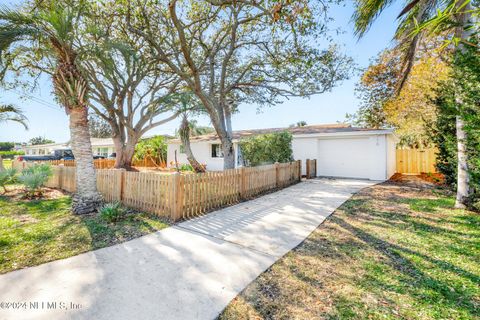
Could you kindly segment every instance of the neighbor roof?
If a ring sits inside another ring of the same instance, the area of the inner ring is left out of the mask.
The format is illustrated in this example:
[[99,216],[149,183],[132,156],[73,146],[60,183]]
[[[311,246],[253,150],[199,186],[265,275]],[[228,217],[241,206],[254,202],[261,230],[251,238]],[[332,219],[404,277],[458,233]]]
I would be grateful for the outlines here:
[[[242,130],[233,132],[233,140],[237,140],[253,136],[277,132],[286,131],[290,132],[293,135],[306,135],[310,134],[333,133],[376,131],[383,132],[386,130],[377,129],[353,127],[351,125],[342,123],[332,124],[310,125],[299,127],[275,128],[260,129]],[[207,135],[193,136],[189,139],[193,142],[206,141],[214,141],[219,139],[216,133],[205,134]],[[181,143],[181,139],[174,139],[169,141],[169,143]]]

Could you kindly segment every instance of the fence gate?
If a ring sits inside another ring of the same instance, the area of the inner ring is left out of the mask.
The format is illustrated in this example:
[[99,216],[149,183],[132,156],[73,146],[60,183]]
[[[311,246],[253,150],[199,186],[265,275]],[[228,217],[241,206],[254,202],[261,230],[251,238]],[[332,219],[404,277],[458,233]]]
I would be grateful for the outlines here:
[[435,166],[436,160],[436,155],[437,149],[433,148],[427,149],[396,149],[396,172],[399,173],[409,174],[432,173],[436,173],[437,171]]

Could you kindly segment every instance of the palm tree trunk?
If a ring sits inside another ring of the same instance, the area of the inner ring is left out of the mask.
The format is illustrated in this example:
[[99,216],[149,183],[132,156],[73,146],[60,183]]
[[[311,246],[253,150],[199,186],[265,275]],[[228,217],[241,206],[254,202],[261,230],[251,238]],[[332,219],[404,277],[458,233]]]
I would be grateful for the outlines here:
[[74,214],[85,214],[94,212],[100,204],[102,200],[101,195],[97,192],[96,175],[93,160],[93,154],[91,145],[88,121],[88,113],[87,108],[80,107],[70,109],[70,123],[71,145],[76,162],[76,192],[73,197],[72,202],[72,210]]
[[187,157],[187,159],[193,168],[195,172],[199,173],[204,172],[206,171],[204,166],[201,165],[195,158],[191,149],[190,140],[190,130],[189,123],[186,117],[184,117],[182,121],[182,123],[179,132],[180,137],[185,150],[185,153]]
[[[456,118],[457,155],[457,190],[455,208],[465,208],[465,200],[468,196],[470,192],[468,166],[468,155],[466,151],[467,134],[464,129],[464,122],[462,118],[461,112],[463,101],[457,97],[457,102],[459,106],[458,114]],[[459,23],[455,33],[457,37],[464,41],[468,41],[473,33],[473,29],[466,28],[471,18],[471,4],[467,4],[462,11],[465,11],[456,18]],[[456,50],[455,54],[462,53],[465,51],[465,43],[460,42]],[[462,5],[462,2],[458,2],[457,6]]]

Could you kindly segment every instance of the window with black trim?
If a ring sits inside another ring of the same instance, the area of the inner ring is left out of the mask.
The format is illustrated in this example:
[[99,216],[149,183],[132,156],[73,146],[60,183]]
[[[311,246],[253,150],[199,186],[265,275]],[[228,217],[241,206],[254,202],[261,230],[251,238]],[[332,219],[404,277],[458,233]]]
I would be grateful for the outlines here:
[[220,144],[212,144],[211,147],[211,154],[212,158],[223,158],[224,156],[223,151]]

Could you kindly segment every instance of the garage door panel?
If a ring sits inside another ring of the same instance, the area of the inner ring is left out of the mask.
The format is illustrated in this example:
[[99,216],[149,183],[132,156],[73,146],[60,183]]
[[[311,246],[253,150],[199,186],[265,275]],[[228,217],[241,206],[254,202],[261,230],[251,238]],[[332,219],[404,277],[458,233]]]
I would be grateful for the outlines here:
[[370,175],[371,152],[369,152],[370,146],[368,138],[349,138],[347,139],[322,139],[318,140],[318,147],[317,170],[319,176],[345,177],[354,178],[364,178],[368,179]]

